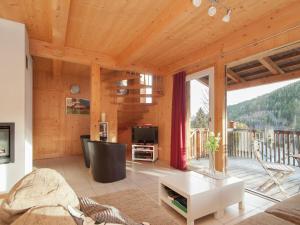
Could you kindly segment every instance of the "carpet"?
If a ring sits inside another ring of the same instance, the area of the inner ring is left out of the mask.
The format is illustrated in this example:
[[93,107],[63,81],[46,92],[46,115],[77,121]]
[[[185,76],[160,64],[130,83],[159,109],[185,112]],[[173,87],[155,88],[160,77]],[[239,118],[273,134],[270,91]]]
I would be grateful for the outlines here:
[[92,199],[96,201],[101,204],[105,204],[113,206],[117,208],[124,213],[137,222],[148,222],[152,225],[179,225],[168,213],[164,208],[160,206],[153,200],[141,191],[136,189],[131,189],[127,190],[94,197]]

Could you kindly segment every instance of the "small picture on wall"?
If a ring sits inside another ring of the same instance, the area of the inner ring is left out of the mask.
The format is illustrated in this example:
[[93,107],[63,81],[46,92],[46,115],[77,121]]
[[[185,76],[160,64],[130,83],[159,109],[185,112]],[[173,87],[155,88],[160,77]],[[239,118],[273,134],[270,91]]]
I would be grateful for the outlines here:
[[90,114],[90,102],[88,99],[74,98],[66,98],[66,114],[83,114],[85,115]]

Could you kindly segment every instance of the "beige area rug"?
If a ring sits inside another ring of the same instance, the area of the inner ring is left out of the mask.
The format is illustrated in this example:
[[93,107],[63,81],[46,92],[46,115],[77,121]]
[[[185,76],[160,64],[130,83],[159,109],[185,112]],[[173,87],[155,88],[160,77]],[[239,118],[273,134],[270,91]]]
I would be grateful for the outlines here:
[[168,213],[164,208],[160,206],[153,200],[141,191],[136,189],[132,189],[130,190],[122,191],[95,197],[92,198],[100,204],[105,204],[113,206],[117,208],[124,213],[137,222],[148,222],[152,225],[179,225]]

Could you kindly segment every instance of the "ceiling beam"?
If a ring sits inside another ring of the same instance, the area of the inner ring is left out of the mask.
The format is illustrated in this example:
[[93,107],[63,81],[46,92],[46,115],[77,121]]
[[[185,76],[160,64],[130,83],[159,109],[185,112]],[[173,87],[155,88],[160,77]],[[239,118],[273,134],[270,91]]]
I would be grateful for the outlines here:
[[273,61],[272,60],[270,57],[266,57],[259,59],[260,63],[265,67],[273,74],[284,74],[285,72]]
[[245,82],[245,79],[244,79],[239,75],[231,69],[229,67],[226,71],[228,72],[226,73],[228,77],[232,80],[237,83],[241,82]]
[[206,68],[214,64],[217,59],[222,58],[226,64],[264,51],[294,42],[299,41],[300,37],[300,16],[299,18],[300,1],[291,1],[291,4],[279,10],[275,10],[253,22],[217,41],[188,55],[165,67],[169,75],[185,69],[188,73],[195,69],[201,69]]
[[137,58],[142,55],[149,45],[157,38],[168,28],[190,14],[192,10],[195,10],[195,8],[190,0],[178,0],[176,1],[172,1],[170,5],[159,14],[155,20],[133,39],[133,41],[121,52],[117,58],[118,63],[123,64],[129,64],[133,62]]
[[288,80],[300,78],[300,70],[298,71],[283,74],[279,74],[262,78],[245,82],[243,83],[234,84],[227,86],[227,91],[231,91],[245,88],[254,87],[262,85],[274,83]]
[[59,48],[63,48],[65,45],[66,38],[67,32],[68,20],[69,16],[69,12],[71,0],[52,0],[52,41],[53,45]]
[[108,55],[94,51],[80,49],[68,47],[64,46],[62,50],[56,47],[51,43],[37,40],[33,39],[30,39],[30,45],[29,43],[30,50],[30,54],[34,56],[52,59],[62,60],[63,61],[81,64],[86,65],[90,65],[93,63],[99,64],[103,68],[115,70],[119,70],[132,71],[143,73],[150,73],[156,75],[164,75],[165,71],[150,67],[142,65],[121,66],[117,64],[114,58]]
[[[67,31],[68,20],[69,16],[70,0],[52,0],[52,42],[55,47],[59,49],[60,50],[56,53],[59,54],[63,53],[63,49],[65,45],[65,43]],[[62,61],[55,59],[53,61],[53,77],[57,77],[61,75],[62,71]]]

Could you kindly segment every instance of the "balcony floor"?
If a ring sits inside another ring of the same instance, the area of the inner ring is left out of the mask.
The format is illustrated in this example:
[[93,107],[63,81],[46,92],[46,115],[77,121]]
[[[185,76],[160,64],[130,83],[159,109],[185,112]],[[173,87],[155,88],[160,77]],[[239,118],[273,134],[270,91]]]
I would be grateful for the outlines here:
[[[259,186],[269,179],[268,175],[262,167],[256,160],[252,159],[247,159],[231,157],[228,160],[228,174],[239,178],[244,180],[246,188],[256,191]],[[290,196],[294,195],[300,192],[300,167],[293,167],[296,171],[291,175],[284,181],[282,186],[288,194]],[[199,171],[203,168],[208,167],[208,159],[203,159],[199,160],[191,160],[189,164],[194,171]],[[275,187],[262,194],[264,194],[275,199],[282,200],[286,198],[286,196],[280,192],[279,188],[276,185]]]

